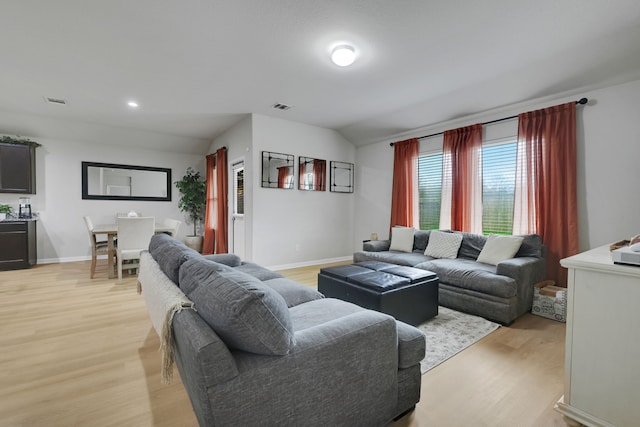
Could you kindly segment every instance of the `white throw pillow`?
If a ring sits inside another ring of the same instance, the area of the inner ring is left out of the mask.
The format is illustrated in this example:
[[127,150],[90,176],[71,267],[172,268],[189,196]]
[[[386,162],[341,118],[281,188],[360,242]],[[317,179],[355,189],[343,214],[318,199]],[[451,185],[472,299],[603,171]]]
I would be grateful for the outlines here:
[[513,258],[520,248],[524,238],[522,237],[509,236],[489,235],[486,242],[477,259],[477,262],[488,264],[495,265],[504,260]]
[[435,258],[446,258],[451,259],[456,258],[462,241],[462,235],[458,233],[451,233],[434,230],[430,234],[428,243],[424,253],[426,255]]
[[400,251],[405,252],[413,252],[414,231],[414,227],[393,227],[392,232],[390,250]]

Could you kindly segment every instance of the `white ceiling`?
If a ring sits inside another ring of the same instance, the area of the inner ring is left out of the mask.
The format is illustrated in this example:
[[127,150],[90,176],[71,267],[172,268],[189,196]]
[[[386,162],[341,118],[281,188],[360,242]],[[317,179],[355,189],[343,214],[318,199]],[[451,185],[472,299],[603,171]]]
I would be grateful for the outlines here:
[[[91,133],[111,133],[125,140],[133,134],[141,145],[166,140],[183,145],[174,149],[192,152],[208,148],[208,143],[249,113],[255,113],[335,129],[356,145],[371,143],[416,128],[531,99],[640,78],[640,2],[636,0],[539,0],[535,1],[389,0],[134,0],[87,1],[75,0],[24,0],[2,2],[0,12],[0,133],[92,139]],[[337,67],[328,60],[331,46],[341,42],[353,43],[357,53],[356,63],[348,68]],[[69,103],[65,106],[47,104],[43,97],[63,98]],[[127,100],[136,99],[142,107],[133,112],[125,105]],[[270,108],[276,102],[294,106],[286,112]]]

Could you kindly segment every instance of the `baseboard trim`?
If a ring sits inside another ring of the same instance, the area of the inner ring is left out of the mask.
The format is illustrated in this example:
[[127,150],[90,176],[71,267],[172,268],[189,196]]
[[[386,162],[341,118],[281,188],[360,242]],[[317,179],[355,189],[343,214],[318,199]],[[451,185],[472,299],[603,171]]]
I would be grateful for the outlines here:
[[[55,258],[38,259],[36,264],[41,264],[64,263],[73,262],[86,261],[91,260],[91,256],[83,256],[79,257],[75,257]],[[102,257],[104,257],[104,259],[106,259],[106,255]],[[97,259],[101,259],[100,255]]]

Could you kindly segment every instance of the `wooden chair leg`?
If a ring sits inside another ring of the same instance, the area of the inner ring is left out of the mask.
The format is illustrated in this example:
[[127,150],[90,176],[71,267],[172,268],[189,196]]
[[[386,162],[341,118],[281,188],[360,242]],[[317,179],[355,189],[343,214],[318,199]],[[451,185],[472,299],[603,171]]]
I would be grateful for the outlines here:
[[92,253],[92,258],[90,275],[90,279],[93,279],[95,273],[96,265],[96,261],[97,256],[95,252]]

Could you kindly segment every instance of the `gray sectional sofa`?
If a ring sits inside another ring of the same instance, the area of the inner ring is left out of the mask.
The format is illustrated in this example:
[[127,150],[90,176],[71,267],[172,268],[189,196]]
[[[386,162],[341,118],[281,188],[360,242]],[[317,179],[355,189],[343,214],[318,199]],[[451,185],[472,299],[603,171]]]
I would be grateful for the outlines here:
[[[191,301],[195,309],[180,309],[173,315],[171,344],[176,363],[200,426],[383,426],[412,409],[420,398],[420,363],[425,353],[425,337],[419,330],[382,313],[365,309],[344,301],[324,297],[314,289],[287,279],[277,273],[251,263],[242,262],[236,255],[220,255],[202,256],[166,234],[152,237],[148,252],[142,254],[139,279],[145,299],[152,301],[162,287]],[[158,309],[147,304],[149,311]]]
[[545,279],[546,267],[546,248],[542,245],[540,236],[534,234],[524,235],[520,248],[514,257],[493,265],[477,262],[478,257],[487,240],[487,236],[447,230],[447,232],[462,234],[462,240],[457,257],[453,259],[439,259],[424,255],[431,231],[418,230],[414,232],[413,252],[390,251],[391,240],[367,241],[363,242],[363,250],[355,252],[353,256],[353,262],[370,261],[381,261],[419,268],[435,272],[440,279],[439,298],[440,305],[471,314],[478,315],[508,326],[519,316],[531,310],[534,284]]

